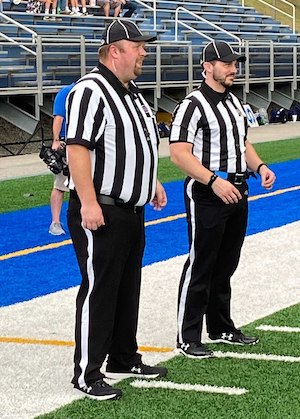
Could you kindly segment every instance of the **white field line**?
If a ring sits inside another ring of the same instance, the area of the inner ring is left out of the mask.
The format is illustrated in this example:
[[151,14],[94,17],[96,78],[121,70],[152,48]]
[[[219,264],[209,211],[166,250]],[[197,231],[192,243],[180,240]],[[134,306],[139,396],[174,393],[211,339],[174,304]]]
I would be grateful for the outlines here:
[[269,331],[275,332],[294,333],[299,333],[300,331],[300,327],[296,327],[280,326],[265,325],[261,325],[255,328],[258,330]]
[[264,354],[246,353],[224,352],[218,351],[214,351],[214,356],[217,358],[229,358],[253,360],[262,361],[273,361],[282,362],[299,363],[300,361],[300,357],[288,356],[282,355]]
[[156,381],[138,380],[134,380],[130,385],[136,388],[158,388],[171,390],[188,391],[204,392],[209,393],[214,393],[230,395],[243,395],[249,391],[243,388],[229,387],[220,387],[208,385],[204,385],[194,384],[196,385],[188,384],[180,384],[168,381]]

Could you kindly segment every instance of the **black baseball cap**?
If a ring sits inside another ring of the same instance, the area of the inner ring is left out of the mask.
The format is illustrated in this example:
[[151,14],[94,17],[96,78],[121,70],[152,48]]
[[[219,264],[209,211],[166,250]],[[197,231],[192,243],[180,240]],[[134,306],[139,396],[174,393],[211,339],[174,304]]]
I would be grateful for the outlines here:
[[202,57],[202,62],[208,62],[217,60],[224,62],[229,62],[233,61],[244,62],[246,61],[246,56],[239,54],[235,51],[233,49],[229,44],[223,41],[213,41],[206,45],[203,50]]
[[144,35],[139,29],[136,24],[130,21],[121,21],[120,19],[116,19],[106,28],[102,35],[102,42],[101,46],[106,45],[122,40],[127,40],[135,42],[139,42],[142,41],[147,42],[151,42],[155,41],[158,37],[151,35]]

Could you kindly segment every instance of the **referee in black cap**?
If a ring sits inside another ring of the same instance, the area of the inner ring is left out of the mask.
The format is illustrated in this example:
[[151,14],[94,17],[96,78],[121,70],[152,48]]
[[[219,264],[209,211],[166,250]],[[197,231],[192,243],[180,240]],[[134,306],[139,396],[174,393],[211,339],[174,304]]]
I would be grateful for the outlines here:
[[[146,55],[145,42],[153,42],[156,37],[143,35],[135,24],[129,21],[114,20],[106,29],[99,52],[99,64],[93,71],[79,80],[69,94],[67,106],[67,153],[70,172],[70,198],[68,212],[68,223],[82,278],[77,298],[75,339],[76,343],[74,360],[75,364],[73,385],[87,396],[98,400],[115,399],[121,397],[121,391],[111,386],[104,380],[105,376],[112,378],[142,377],[153,378],[166,375],[167,371],[164,367],[148,366],[143,363],[137,349],[136,337],[139,301],[142,261],[145,240],[144,227],[144,205],[150,202],[158,210],[164,207],[167,201],[164,189],[157,179],[158,151],[159,138],[155,118],[150,107],[133,81],[141,74],[143,61]],[[108,354],[105,375],[99,370]]]
[[230,279],[237,267],[246,231],[248,207],[247,170],[256,171],[261,177],[262,188],[271,189],[275,180],[275,175],[261,160],[247,139],[247,119],[242,105],[238,98],[230,92],[237,70],[237,63],[245,61],[246,57],[238,53],[227,43],[214,41],[204,47],[202,60],[204,80],[201,86],[190,94],[175,108],[170,136],[170,151],[172,161],[187,174],[185,185],[185,199],[188,227],[190,252],[183,269],[179,288],[178,307],[178,326],[177,347],[179,352],[186,356],[200,359],[213,356],[213,352],[201,342],[203,318],[206,314],[207,329],[211,342],[244,345],[257,343],[257,338],[245,335],[235,327],[230,311],[231,296]]

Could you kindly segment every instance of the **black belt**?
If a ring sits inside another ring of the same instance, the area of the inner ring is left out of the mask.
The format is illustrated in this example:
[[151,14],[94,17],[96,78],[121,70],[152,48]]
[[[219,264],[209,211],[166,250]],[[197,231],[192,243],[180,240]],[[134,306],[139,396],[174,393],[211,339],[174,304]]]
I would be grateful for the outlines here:
[[99,195],[98,194],[97,199],[100,204],[115,206],[116,206],[121,208],[130,210],[135,213],[140,213],[142,212],[144,207],[142,206],[136,206],[129,203],[124,202],[122,199],[115,199],[109,196],[103,195]]
[[215,174],[222,178],[227,180],[233,184],[237,185],[241,185],[246,182],[246,181],[249,177],[249,176],[248,172],[236,173],[228,173],[219,171],[215,171]]
[[[101,204],[107,205],[114,206],[132,211],[134,213],[141,213],[145,207],[141,206],[136,206],[132,204],[124,202],[123,200],[119,199],[115,199],[109,196],[100,194],[101,195],[97,195],[97,201]],[[75,190],[71,190],[70,193],[70,198],[73,199],[79,200],[78,194]]]

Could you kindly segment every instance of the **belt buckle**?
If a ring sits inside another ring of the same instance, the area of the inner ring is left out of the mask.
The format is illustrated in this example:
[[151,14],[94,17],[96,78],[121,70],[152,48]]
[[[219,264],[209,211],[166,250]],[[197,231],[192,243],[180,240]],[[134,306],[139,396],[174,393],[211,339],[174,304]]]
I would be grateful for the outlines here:
[[234,180],[234,184],[237,185],[242,185],[243,182],[245,178],[245,175],[244,174],[236,173],[235,172]]

